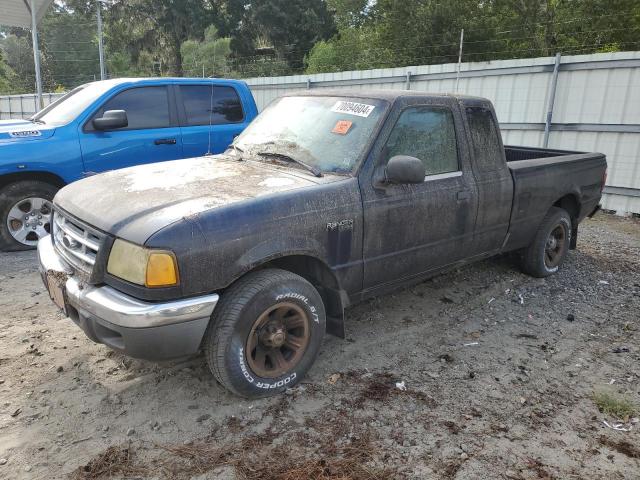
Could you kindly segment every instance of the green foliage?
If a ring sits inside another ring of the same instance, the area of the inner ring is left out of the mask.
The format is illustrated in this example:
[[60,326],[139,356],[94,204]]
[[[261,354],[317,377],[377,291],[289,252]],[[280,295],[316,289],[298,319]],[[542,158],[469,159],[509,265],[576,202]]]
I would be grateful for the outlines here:
[[45,90],[52,91],[59,85],[76,85],[99,79],[99,59],[95,11],[86,14],[80,11],[71,11],[55,4],[50,14],[45,16],[39,28],[42,56],[43,86]]
[[[445,2],[438,0],[379,0],[375,2],[355,0],[327,0],[335,14],[338,34],[327,42],[317,45],[306,58],[308,73],[358,68],[371,68],[456,62],[458,54],[460,29],[465,29],[463,61],[481,61],[499,59],[550,56],[556,53],[573,54],[639,49],[640,5],[636,0],[493,0],[486,1],[468,0]],[[352,58],[349,66],[342,60],[347,54]]]
[[251,64],[261,56],[261,51],[267,51],[278,63],[286,62],[292,72],[302,68],[304,56],[310,51],[314,44],[332,36],[336,32],[332,16],[323,0],[253,0],[245,3],[245,7],[237,29],[233,32],[231,46],[237,58],[237,64],[246,63]]
[[630,417],[637,414],[639,410],[636,404],[626,397],[609,390],[600,390],[593,393],[592,398],[598,409],[603,413],[625,421]]
[[11,68],[6,62],[2,48],[0,48],[0,94],[4,94],[13,93],[13,84],[16,80],[15,73]]
[[217,28],[213,24],[205,30],[204,40],[200,41],[194,40],[188,40],[181,45],[181,52],[183,59],[183,69],[186,76],[227,76],[230,72],[230,67],[228,63],[228,57],[231,53],[230,42],[230,38],[218,38]]
[[0,46],[8,68],[13,74],[8,74],[7,78],[10,79],[10,87],[2,91],[8,93],[18,93],[34,91],[35,81],[35,72],[33,64],[33,55],[29,38],[23,35],[19,36],[12,32],[0,41]]

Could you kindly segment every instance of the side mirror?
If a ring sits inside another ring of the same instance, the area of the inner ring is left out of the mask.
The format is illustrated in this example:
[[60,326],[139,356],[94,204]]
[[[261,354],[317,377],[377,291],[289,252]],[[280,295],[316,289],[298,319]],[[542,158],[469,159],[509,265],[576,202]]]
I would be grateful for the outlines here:
[[92,122],[93,126],[96,130],[112,130],[122,128],[128,126],[128,120],[127,115],[125,110],[110,110],[105,112],[101,118],[94,118]]
[[426,170],[421,160],[414,157],[402,155],[398,155],[393,157],[388,161],[385,172],[387,182],[399,184],[416,184],[421,183],[424,181],[426,174]]

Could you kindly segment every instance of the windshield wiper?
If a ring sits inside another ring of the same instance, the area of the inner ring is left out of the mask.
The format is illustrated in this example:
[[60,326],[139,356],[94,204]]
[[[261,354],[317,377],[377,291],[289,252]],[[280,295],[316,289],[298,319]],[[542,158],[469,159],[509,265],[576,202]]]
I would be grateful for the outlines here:
[[256,154],[264,157],[268,156],[280,158],[290,162],[296,163],[302,166],[309,171],[316,177],[322,177],[323,175],[320,169],[314,166],[308,164],[304,162],[289,155],[280,153],[263,151],[264,152],[257,152]]
[[46,122],[40,119],[36,119],[34,118],[29,120],[33,122],[33,123],[42,124],[46,124]]

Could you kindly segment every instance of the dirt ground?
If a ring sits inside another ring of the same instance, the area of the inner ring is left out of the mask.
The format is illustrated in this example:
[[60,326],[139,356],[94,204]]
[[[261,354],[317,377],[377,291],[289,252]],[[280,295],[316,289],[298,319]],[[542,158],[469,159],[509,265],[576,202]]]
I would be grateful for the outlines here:
[[[128,359],[88,340],[72,322],[56,312],[39,279],[34,252],[0,255],[0,479],[99,478],[296,479],[315,478],[366,479],[386,478],[445,479],[640,479],[640,429],[637,406],[640,402],[640,221],[602,214],[582,225],[578,247],[559,274],[543,281],[520,274],[513,258],[503,256],[455,271],[407,289],[349,309],[347,340],[327,337],[317,362],[302,385],[276,398],[250,402],[229,394],[215,382],[202,357],[163,365]],[[613,395],[613,408],[628,400],[627,412],[616,415],[599,411],[593,396],[604,392]]]

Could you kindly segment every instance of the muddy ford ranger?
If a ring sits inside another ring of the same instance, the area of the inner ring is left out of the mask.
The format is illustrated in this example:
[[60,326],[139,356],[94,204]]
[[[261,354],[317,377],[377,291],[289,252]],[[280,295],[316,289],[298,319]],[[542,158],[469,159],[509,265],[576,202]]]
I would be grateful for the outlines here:
[[202,349],[213,374],[223,385],[240,396],[257,397],[281,391],[298,383],[313,363],[325,332],[344,337],[344,309],[350,304],[426,278],[444,270],[506,251],[520,251],[524,271],[539,278],[558,271],[570,249],[575,248],[579,222],[597,210],[606,172],[606,160],[602,154],[503,146],[492,103],[482,98],[402,92],[341,91],[285,96],[273,102],[236,140],[224,154],[127,168],[83,179],[60,190],[54,199],[53,232],[38,243],[40,269],[52,299],[91,339],[129,355],[147,359],[167,359],[193,354]]

